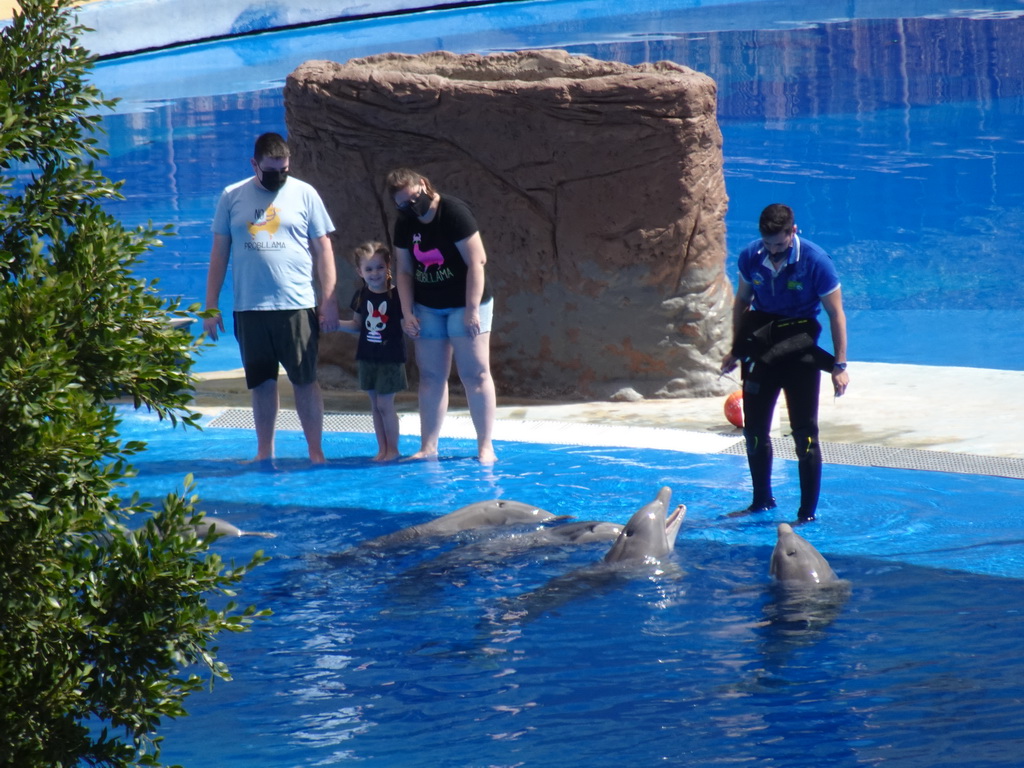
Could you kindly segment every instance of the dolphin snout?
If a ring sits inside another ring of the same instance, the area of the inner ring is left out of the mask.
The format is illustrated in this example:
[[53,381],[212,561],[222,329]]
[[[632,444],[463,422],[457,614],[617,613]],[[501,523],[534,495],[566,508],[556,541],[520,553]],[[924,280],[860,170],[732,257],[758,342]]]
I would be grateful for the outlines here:
[[666,520],[665,529],[666,539],[670,548],[674,548],[676,539],[687,510],[685,504],[679,504],[673,511]]

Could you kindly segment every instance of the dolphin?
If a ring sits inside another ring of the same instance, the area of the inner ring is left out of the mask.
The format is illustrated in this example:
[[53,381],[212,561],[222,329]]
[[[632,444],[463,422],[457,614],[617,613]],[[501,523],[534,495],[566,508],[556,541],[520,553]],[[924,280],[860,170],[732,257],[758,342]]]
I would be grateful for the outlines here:
[[622,524],[600,521],[574,521],[525,530],[518,529],[508,532],[498,531],[494,537],[471,542],[443,552],[437,556],[416,565],[400,575],[397,590],[405,598],[422,596],[441,587],[442,582],[460,584],[470,574],[488,570],[498,564],[504,566],[513,557],[541,550],[556,550],[554,557],[564,557],[574,547],[595,545],[614,540],[623,528]]
[[771,631],[765,645],[774,652],[793,648],[816,640],[841,612],[851,593],[851,583],[838,577],[824,557],[806,540],[795,532],[790,524],[782,523],[777,528],[777,542],[772,553],[769,572],[773,582],[769,601],[762,607]]
[[218,537],[235,537],[250,536],[268,538],[275,538],[278,534],[266,532],[243,531],[236,526],[218,517],[204,516],[201,521],[191,525],[198,538],[206,538],[212,534]]
[[796,533],[789,523],[780,523],[777,529],[777,541],[771,556],[769,574],[778,582],[783,584],[805,585],[835,583],[838,578],[826,559],[805,539]]
[[[224,519],[211,516],[203,515],[199,521],[186,526],[185,530],[191,529],[198,539],[249,536],[268,538],[275,538],[278,534],[267,532],[258,532],[244,531]],[[97,534],[96,539],[104,543],[109,543],[113,538],[108,530]],[[132,538],[136,538],[146,530],[146,526],[134,529],[127,530],[125,535]],[[158,536],[163,537],[163,532],[154,524],[153,529]]]
[[634,513],[622,529],[602,560],[553,579],[539,589],[502,602],[505,610],[498,618],[502,621],[526,621],[535,618],[593,590],[607,589],[623,576],[630,577],[653,569],[657,576],[669,570],[664,562],[674,549],[677,536],[686,512],[685,504],[679,504],[670,515],[665,514],[671,499],[671,489],[667,486],[661,488],[657,496]]
[[524,533],[514,537],[528,547],[558,546],[606,541],[610,541],[616,539],[622,530],[624,525],[602,521],[575,521],[542,528]]
[[502,556],[512,553],[548,547],[565,547],[592,543],[614,541],[625,526],[617,523],[601,521],[572,521],[526,530],[517,530],[506,535],[502,534],[466,545],[448,553],[452,557],[469,561]]
[[573,521],[524,531],[518,530],[507,535],[501,535],[468,544],[421,564],[418,568],[444,568],[451,564],[472,564],[505,557],[511,554],[543,548],[565,547],[610,541],[617,538],[624,526],[616,523],[601,521]]
[[415,525],[358,544],[360,549],[383,549],[430,537],[448,535],[464,531],[495,526],[519,524],[541,524],[570,519],[568,515],[556,515],[532,505],[512,500],[493,499],[473,503],[422,524]]
[[604,563],[625,563],[634,562],[651,563],[658,562],[674,549],[678,532],[685,516],[686,506],[681,504],[667,517],[667,510],[671,497],[671,489],[667,486],[661,488],[656,498],[634,513],[621,532],[604,558]]

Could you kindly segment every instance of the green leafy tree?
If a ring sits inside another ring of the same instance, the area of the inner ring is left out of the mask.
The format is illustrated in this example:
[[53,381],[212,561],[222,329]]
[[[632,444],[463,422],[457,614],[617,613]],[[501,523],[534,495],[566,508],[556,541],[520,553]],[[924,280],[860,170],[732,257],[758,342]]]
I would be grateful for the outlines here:
[[113,105],[85,80],[94,58],[78,44],[70,0],[21,0],[22,10],[0,35],[0,766],[159,766],[159,726],[165,718],[183,716],[186,697],[229,671],[216,657],[215,641],[220,632],[245,630],[260,613],[236,607],[230,597],[245,573],[264,559],[258,554],[244,566],[227,566],[193,530],[199,519],[191,478],[156,507],[120,495],[133,471],[129,461],[145,444],[120,440],[117,400],[148,408],[177,425],[195,426],[197,415],[189,411],[193,341],[169,321],[187,314],[132,272],[140,257],[172,232],[150,226],[127,230],[104,210],[104,203],[121,195],[120,185],[105,178],[92,163],[101,154],[94,136],[103,112]]

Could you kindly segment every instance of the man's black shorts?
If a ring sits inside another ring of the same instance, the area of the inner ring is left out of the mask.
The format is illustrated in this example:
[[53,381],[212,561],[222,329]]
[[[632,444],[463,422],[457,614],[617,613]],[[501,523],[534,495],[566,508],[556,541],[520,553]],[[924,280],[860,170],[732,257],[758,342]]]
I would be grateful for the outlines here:
[[306,385],[316,381],[319,332],[318,316],[313,308],[293,310],[243,311],[234,313],[235,336],[238,341],[248,389],[252,389],[269,380],[277,380],[279,365],[284,368],[292,385]]

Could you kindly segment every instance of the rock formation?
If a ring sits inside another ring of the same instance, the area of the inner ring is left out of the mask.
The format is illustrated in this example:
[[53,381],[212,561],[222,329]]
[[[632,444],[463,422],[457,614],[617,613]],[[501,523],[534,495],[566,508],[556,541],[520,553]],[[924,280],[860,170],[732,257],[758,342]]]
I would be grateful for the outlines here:
[[[339,260],[339,296],[344,313],[357,279],[347,257],[353,246],[366,239],[391,240],[395,210],[383,187],[389,170],[405,165],[424,173],[439,191],[465,199],[475,211],[488,255],[487,274],[496,300],[491,363],[499,394],[557,398],[600,398],[633,390],[646,397],[683,397],[724,394],[717,369],[730,338],[731,286],[724,273],[726,197],[714,81],[672,61],[632,66],[553,51],[530,51],[482,56],[438,52],[416,56],[388,54],[342,62],[307,61],[288,77],[284,93],[293,173],[318,187],[338,228],[335,245]],[[322,343],[321,364],[354,369],[353,341],[336,333]]]

